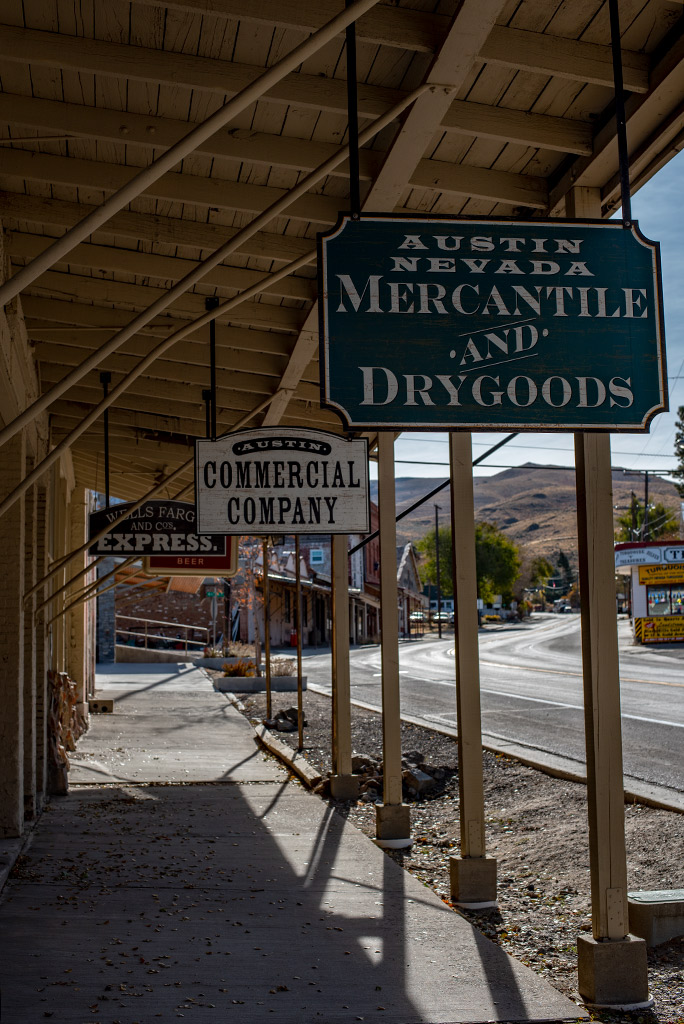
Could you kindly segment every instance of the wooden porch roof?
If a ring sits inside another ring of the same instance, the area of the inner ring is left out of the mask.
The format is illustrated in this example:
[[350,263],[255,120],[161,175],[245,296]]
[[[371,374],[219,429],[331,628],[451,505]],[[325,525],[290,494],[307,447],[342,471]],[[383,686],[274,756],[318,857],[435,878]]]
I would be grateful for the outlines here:
[[[358,21],[359,118],[362,129],[422,82],[435,85],[361,151],[362,208],[476,216],[563,216],[565,195],[572,186],[598,187],[606,217],[620,205],[608,8],[603,0],[402,0],[378,3]],[[6,0],[0,6],[0,208],[14,273],[145,166],[345,7],[342,0]],[[346,53],[342,32],[21,292],[20,300],[43,391],[47,390],[204,258],[347,142]],[[218,319],[218,432],[226,431],[258,405],[271,401],[251,422],[341,428],[336,415],[319,407],[316,294],[315,236],[348,207],[347,167],[341,164],[49,407],[53,442],[62,440],[102,398],[99,369],[111,370],[114,386],[161,338],[204,313],[206,296],[230,299],[299,258],[310,260]],[[137,498],[191,456],[191,439],[206,430],[202,390],[208,387],[208,327],[203,327],[162,355],[117,400],[110,412],[112,494]],[[633,190],[638,188],[684,145],[684,6],[674,0],[619,0]],[[103,490],[102,423],[98,420],[71,447],[78,481]],[[173,489],[192,481],[190,468]]]

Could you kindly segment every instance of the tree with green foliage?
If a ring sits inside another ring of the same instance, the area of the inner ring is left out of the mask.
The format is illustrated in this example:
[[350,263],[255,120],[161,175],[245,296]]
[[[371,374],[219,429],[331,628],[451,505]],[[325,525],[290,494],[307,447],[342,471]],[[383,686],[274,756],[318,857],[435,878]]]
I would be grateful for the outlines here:
[[550,579],[554,574],[554,568],[548,560],[542,556],[538,556],[532,561],[530,573],[530,580],[532,587],[538,588],[541,593],[541,598],[542,609],[544,607],[547,595],[547,589]]
[[505,604],[509,603],[515,583],[519,576],[522,563],[519,550],[516,545],[505,536],[494,523],[482,522],[476,524],[476,555],[478,596],[486,603],[491,603],[495,595],[500,594]]
[[575,582],[575,576],[573,572],[568,558],[564,551],[560,548],[556,561],[556,567],[561,578],[559,582],[560,584],[560,592],[558,596],[564,596],[573,586]]
[[680,406],[678,410],[678,418],[675,425],[676,431],[674,445],[675,455],[678,460],[678,467],[673,471],[672,476],[682,482],[674,484],[681,498],[684,498],[684,406]]
[[619,529],[616,534],[616,539],[621,542],[628,541],[653,540],[671,534],[677,534],[679,527],[679,517],[674,510],[665,506],[660,501],[653,504],[649,503],[648,521],[645,526],[645,505],[633,495],[628,511],[618,518]]
[[[449,597],[453,596],[452,545],[451,528],[447,526],[439,527],[439,572],[441,597]],[[421,555],[420,571],[423,582],[436,586],[437,580],[435,530],[433,529],[418,542],[416,546]]]
[[[490,604],[495,595],[501,594],[505,603],[510,602],[514,585],[520,574],[521,560],[518,548],[493,523],[476,523],[476,565],[478,597]],[[439,535],[440,565],[440,583],[442,596],[451,596],[453,592],[451,528],[440,526]],[[416,546],[423,557],[421,564],[421,576],[426,583],[436,584],[437,579],[435,548],[435,532],[433,528]]]

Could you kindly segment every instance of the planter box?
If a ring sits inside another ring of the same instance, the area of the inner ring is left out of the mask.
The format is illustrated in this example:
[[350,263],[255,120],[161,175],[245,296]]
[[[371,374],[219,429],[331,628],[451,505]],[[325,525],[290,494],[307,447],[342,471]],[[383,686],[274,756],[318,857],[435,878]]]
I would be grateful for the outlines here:
[[[265,692],[266,688],[266,681],[265,676],[259,677],[247,677],[234,676],[230,677],[221,677],[214,680],[214,688],[220,692],[248,693]],[[271,676],[271,688],[273,692],[292,692],[297,690],[297,676]],[[302,675],[302,689],[307,690],[307,677]]]
[[231,656],[222,657],[200,658],[195,661],[195,664],[200,667],[210,668],[217,670],[221,670],[225,664],[233,665],[242,660],[253,666],[255,663],[253,658],[242,658]]

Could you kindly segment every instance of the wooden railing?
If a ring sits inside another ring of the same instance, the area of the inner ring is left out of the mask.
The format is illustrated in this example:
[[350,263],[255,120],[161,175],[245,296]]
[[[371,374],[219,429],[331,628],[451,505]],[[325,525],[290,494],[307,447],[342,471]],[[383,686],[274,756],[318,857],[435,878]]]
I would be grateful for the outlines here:
[[[144,637],[144,649],[148,648],[149,641],[160,641],[164,644],[176,649],[179,642],[187,655],[189,647],[195,647],[204,648],[209,642],[209,628],[187,624],[142,618],[138,616],[124,615],[117,613],[115,617],[115,629],[117,640],[119,635],[126,635],[130,637]],[[144,625],[144,631],[119,626],[119,620],[125,620]],[[149,626],[167,627],[176,634],[172,636],[157,632],[150,632]],[[196,640],[188,638],[190,630],[193,634],[198,632],[204,634],[204,639]],[[185,632],[182,638],[179,633],[180,629]]]

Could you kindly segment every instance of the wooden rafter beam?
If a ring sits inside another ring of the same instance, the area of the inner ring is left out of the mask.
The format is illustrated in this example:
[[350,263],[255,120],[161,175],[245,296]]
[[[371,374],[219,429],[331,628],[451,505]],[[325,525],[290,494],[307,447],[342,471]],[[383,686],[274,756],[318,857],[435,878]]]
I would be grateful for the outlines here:
[[[224,364],[233,363],[233,359],[259,359],[263,356],[287,359],[293,346],[293,335],[278,332],[236,328],[218,325],[216,331],[217,358]],[[83,359],[88,352],[98,349],[113,332],[67,326],[29,318],[26,322],[27,334],[37,355],[41,359],[41,345],[51,345],[79,350]],[[164,360],[202,366],[207,364],[208,331],[203,327],[193,336],[182,340],[163,356]],[[118,351],[123,354],[144,356],[164,335],[138,336],[125,342]]]
[[439,126],[447,131],[532,146],[538,148],[569,153],[586,154],[591,152],[592,126],[585,122],[468,101],[453,100]]
[[[220,0],[134,0],[135,4],[158,6],[187,12],[210,14],[227,19],[258,22],[291,30],[314,31],[339,12],[339,4],[334,0],[290,0],[286,5],[280,0]],[[385,4],[379,5],[357,20],[357,33],[359,41],[417,51],[432,52],[438,47],[441,38],[448,30],[450,20],[447,16],[398,8]]]
[[[144,309],[166,291],[160,288],[53,271],[48,271],[40,277],[29,293],[35,296],[38,288],[57,296],[59,301],[77,301],[88,300],[97,303],[127,304],[139,309]],[[217,319],[221,322],[247,325],[267,329],[273,328],[288,331],[298,331],[305,316],[304,310],[270,303],[246,301]],[[189,291],[169,308],[179,318],[185,320],[193,319],[205,312],[204,296]],[[133,319],[133,312],[130,312],[126,323]]]
[[[263,67],[163,50],[3,25],[0,29],[0,54],[7,60],[133,80],[159,83],[209,91],[225,96],[239,92],[263,74]],[[483,40],[475,56],[484,62],[611,87],[613,79],[610,47],[592,43],[493,25],[487,39]],[[296,73],[291,74],[269,91],[263,99],[338,113],[346,113],[346,84],[341,80]],[[360,117],[373,117],[383,113],[401,98],[400,91],[359,83],[358,106]],[[646,92],[648,88],[648,56],[623,50],[625,88],[634,92]]]
[[[55,269],[73,267],[98,271],[126,273],[158,282],[178,281],[197,266],[197,262],[176,257],[162,256],[119,247],[81,243],[61,262],[55,264]],[[205,285],[217,287],[223,294],[244,290],[261,281],[266,276],[265,272],[223,265],[209,272],[204,279]],[[5,243],[5,249],[12,258],[32,259],[50,245],[50,239],[44,236],[18,232],[8,232]],[[315,282],[308,279],[290,276],[265,289],[263,293],[312,302],[314,296]]]
[[[0,121],[43,132],[61,132],[70,136],[101,139],[126,145],[135,144],[151,150],[171,147],[186,135],[193,124],[184,120],[114,110],[6,93],[0,93]],[[337,153],[341,147],[337,144],[310,141],[245,129],[225,128],[197,147],[196,152],[237,161],[289,168],[295,170],[315,168]],[[370,149],[361,152],[361,176],[371,179],[382,157]],[[345,162],[331,171],[334,176],[348,177],[348,166]]]
[[[205,436],[205,417],[204,408],[200,402],[190,416],[168,415],[169,403],[159,412],[142,404],[142,408],[138,410],[114,406],[110,410],[110,430],[115,425],[128,427],[133,430],[160,436],[186,434],[192,436]],[[305,422],[341,433],[339,418],[332,413],[321,409],[317,403],[303,402],[295,398],[282,421],[298,426]],[[90,402],[77,399],[59,399],[52,408],[55,416],[64,423],[68,423],[71,430],[93,409]],[[221,432],[227,432],[247,412],[254,408],[254,401],[237,394],[230,409],[218,409],[218,427]],[[102,437],[94,425],[85,436]]]
[[[0,55],[5,59],[21,63],[114,77],[118,79],[162,83],[174,87],[184,86],[225,96],[236,95],[263,75],[264,67],[162,50],[37,30],[0,26]],[[298,73],[287,76],[262,97],[262,101],[284,102],[298,106],[339,113],[346,112],[346,86],[345,81]],[[402,98],[401,91],[360,84],[358,95],[360,116],[375,117],[384,113]]]
[[[155,361],[153,371],[144,376],[156,379],[183,382],[205,388],[209,386],[208,356],[208,345],[195,344],[183,359],[181,352],[175,360],[161,359]],[[228,374],[245,375],[255,374],[272,378],[280,378],[287,361],[287,356],[267,356],[217,348],[217,381],[228,383]],[[34,344],[34,354],[42,365],[77,366],[90,350],[45,341]],[[138,352],[119,352],[108,357],[102,364],[101,369],[110,370],[116,375],[128,373],[153,345],[140,345]],[[318,386],[318,370],[316,362],[312,362],[302,378]]]
[[[24,132],[28,129],[40,132],[64,132],[65,136],[93,138],[126,144],[134,144],[152,150],[173,145],[188,132],[189,122],[168,118],[106,109],[5,93],[0,93],[0,120]],[[504,140],[564,152],[587,154],[591,153],[591,127],[587,123],[541,114],[537,114],[462,100],[453,100],[439,126],[449,132]],[[220,131],[198,148],[197,152],[260,165],[312,170],[337,152],[340,146],[334,144],[296,139],[256,131],[235,129]],[[373,179],[384,159],[381,151],[362,149],[360,153],[360,175],[362,179]],[[346,162],[332,171],[333,176],[348,177],[348,166]]]
[[[22,180],[35,180],[47,183],[99,189],[106,192],[114,192],[133,178],[139,169],[117,164],[37,153],[18,149],[7,149],[2,152],[2,176]],[[145,191],[145,197],[192,204],[204,208],[226,209],[241,212],[261,213],[288,192],[284,189],[174,172],[163,176]],[[310,193],[293,203],[288,209],[288,217],[305,222],[335,223],[339,210],[339,199]]]
[[[632,95],[626,98],[625,112],[631,163],[650,138],[650,160],[655,159],[660,145],[667,150],[671,139],[670,128],[681,106],[684,89],[684,25],[681,20],[668,38],[669,44],[650,71],[650,89],[646,95]],[[614,208],[615,189],[612,180],[618,169],[617,146],[614,119],[610,118],[596,133],[593,143],[591,156],[579,157],[564,167],[561,175],[551,183],[549,205],[551,212],[558,212],[569,189],[580,186],[608,188],[605,198],[608,213]],[[662,143],[658,141],[662,131]]]
[[[474,194],[494,201],[514,205],[545,205],[546,199],[539,197],[546,187],[540,178],[503,171],[491,171],[485,168],[467,168],[459,175],[460,165],[443,165],[438,161],[424,159],[414,166],[410,175],[401,178],[405,186],[431,187],[447,196],[451,194],[459,196]],[[198,207],[220,208],[241,212],[261,213],[287,190],[180,173],[166,174],[149,188],[144,196],[192,204]],[[136,173],[129,167],[88,160],[34,153],[26,150],[10,149],[3,153],[3,173],[6,177],[113,191]],[[339,198],[309,193],[288,207],[288,216],[307,223],[334,224],[338,218],[341,202]],[[428,184],[431,178],[441,178],[440,186]],[[528,193],[525,202],[521,198],[521,191]],[[453,172],[445,173],[443,167],[452,168]]]
[[[236,234],[237,229],[220,224],[127,211],[122,211],[112,217],[104,228],[94,234],[94,240],[114,234],[147,242],[188,247],[203,251],[213,251]],[[71,227],[95,208],[90,205],[0,190],[0,206],[3,212],[3,220],[12,217],[39,225],[45,224],[57,227]],[[291,262],[311,250],[311,239],[265,232],[259,232],[237,250],[241,254],[282,262]]]
[[[188,407],[204,409],[201,393],[207,386],[208,371],[203,374],[196,368],[188,367],[185,381],[174,364],[168,365],[158,373],[144,374],[137,378],[117,400],[113,407],[137,408],[141,399],[150,403],[149,408],[168,408],[169,401],[181,416],[189,411]],[[217,371],[217,396],[221,408],[231,409],[236,396],[251,395],[263,397],[273,393],[274,386],[273,377],[258,372],[253,369],[249,372]],[[103,394],[98,371],[93,371],[70,389],[68,394],[76,400],[99,402]],[[44,362],[41,366],[41,383],[48,384],[60,379],[61,366]],[[299,397],[305,401],[317,401],[319,394],[318,384],[302,381],[298,387]]]
[[[563,38],[547,34],[494,26],[480,51],[482,61],[508,67],[613,88],[612,54],[610,46]],[[622,56],[624,84],[626,90],[643,94],[648,91],[649,61],[647,55],[624,50]]]

